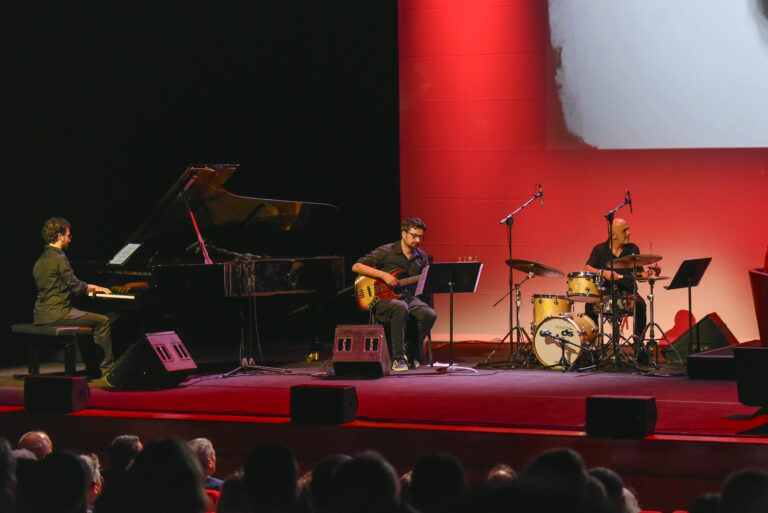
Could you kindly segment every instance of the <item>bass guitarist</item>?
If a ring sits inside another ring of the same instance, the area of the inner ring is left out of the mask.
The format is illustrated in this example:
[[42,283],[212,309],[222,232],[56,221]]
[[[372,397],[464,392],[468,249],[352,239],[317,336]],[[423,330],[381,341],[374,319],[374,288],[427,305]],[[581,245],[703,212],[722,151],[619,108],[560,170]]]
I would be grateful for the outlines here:
[[[393,289],[400,297],[371,302],[373,315],[377,321],[390,323],[392,366],[392,371],[406,371],[410,368],[418,368],[420,364],[423,342],[436,320],[436,314],[431,307],[413,295],[417,283],[401,287],[399,278],[418,276],[428,263],[428,258],[425,252],[419,248],[426,229],[425,223],[420,218],[409,218],[404,220],[401,226],[401,239],[395,242],[383,245],[359,259],[352,267],[353,272],[376,280]],[[409,318],[416,321],[418,329],[417,340],[406,340],[406,326]]]

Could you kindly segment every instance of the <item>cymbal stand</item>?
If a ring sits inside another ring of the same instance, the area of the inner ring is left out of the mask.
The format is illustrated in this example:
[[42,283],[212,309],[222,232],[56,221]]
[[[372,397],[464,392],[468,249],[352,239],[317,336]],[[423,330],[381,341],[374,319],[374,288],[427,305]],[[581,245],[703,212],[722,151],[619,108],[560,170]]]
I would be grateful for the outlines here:
[[[534,278],[534,272],[529,272],[524,280],[513,285],[515,301],[515,308],[513,311],[513,325],[510,330],[501,340],[488,356],[485,361],[487,365],[490,361],[490,359],[505,341],[508,336],[510,337],[510,352],[507,363],[511,364],[515,360],[519,362],[521,361],[527,364],[531,355],[531,350],[523,351],[524,344],[521,341],[521,335],[526,338],[527,344],[532,345],[532,341],[525,330],[520,325],[519,316],[519,312],[521,304],[521,298],[520,289],[522,284],[529,279]],[[507,293],[492,306],[496,306],[510,293]],[[516,342],[513,334],[516,334]]]
[[[683,361],[677,350],[667,337],[665,333],[659,325],[654,321],[654,288],[655,280],[649,278],[650,293],[647,297],[649,301],[650,311],[650,323],[644,329],[642,334],[644,343],[647,339],[647,344],[644,344],[651,363],[654,365],[655,369],[659,369],[659,341],[663,339],[667,341],[668,346],[677,355],[678,361]],[[661,338],[657,341],[655,338],[655,328],[658,328],[661,333]],[[655,356],[648,350],[646,346],[654,348]],[[645,338],[646,332],[649,332],[650,338]]]
[[[526,281],[534,277],[534,273],[530,272],[526,278],[519,283],[514,284],[515,296],[515,324],[512,330],[517,336],[517,349],[516,353],[511,350],[510,355],[508,359],[508,363],[512,363],[513,355],[518,362],[528,363],[531,350],[526,350],[522,340],[521,335],[525,337],[528,345],[532,345],[532,342],[526,331],[520,326],[520,322],[519,313],[521,305],[521,300],[520,287]],[[511,336],[510,338],[511,347],[516,347],[512,344],[513,340]]]

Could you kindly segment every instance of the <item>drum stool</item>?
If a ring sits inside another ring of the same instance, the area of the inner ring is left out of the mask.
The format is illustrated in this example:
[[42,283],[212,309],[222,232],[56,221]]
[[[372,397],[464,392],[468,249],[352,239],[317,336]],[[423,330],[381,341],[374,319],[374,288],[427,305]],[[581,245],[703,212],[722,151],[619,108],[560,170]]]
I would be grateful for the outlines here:
[[[82,337],[92,337],[92,331],[91,327],[75,326],[66,326],[40,325],[28,323],[12,324],[11,333],[30,335],[28,342],[28,375],[39,375],[40,349],[43,345],[53,345],[63,347],[65,356],[65,366],[64,375],[73,376],[76,372],[76,348],[79,341]],[[23,379],[27,375],[13,376],[18,379]]]

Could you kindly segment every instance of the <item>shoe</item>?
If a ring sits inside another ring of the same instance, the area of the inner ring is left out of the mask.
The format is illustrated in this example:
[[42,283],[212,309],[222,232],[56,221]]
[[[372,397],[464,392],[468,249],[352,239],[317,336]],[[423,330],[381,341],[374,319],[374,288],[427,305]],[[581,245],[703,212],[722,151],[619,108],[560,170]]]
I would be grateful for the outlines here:
[[403,359],[397,359],[393,361],[391,369],[397,372],[406,371],[408,370],[408,366],[405,360]]
[[418,360],[414,359],[413,361],[409,363],[409,368],[412,369],[418,369],[421,365],[421,364]]

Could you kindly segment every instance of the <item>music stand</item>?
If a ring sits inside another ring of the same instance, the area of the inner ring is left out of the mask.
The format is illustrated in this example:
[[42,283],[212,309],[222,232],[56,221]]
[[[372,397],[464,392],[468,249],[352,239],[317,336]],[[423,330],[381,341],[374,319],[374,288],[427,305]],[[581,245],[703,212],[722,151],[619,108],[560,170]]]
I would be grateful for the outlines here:
[[[689,332],[693,337],[692,326],[693,328],[692,317],[692,294],[691,289],[698,285],[704,273],[712,259],[711,257],[692,259],[687,259],[682,262],[671,282],[670,285],[663,287],[668,290],[688,287],[689,322]],[[696,338],[696,353],[700,352],[700,343],[697,329]],[[693,352],[689,346],[689,355]],[[693,346],[693,339],[688,345]]]
[[471,293],[476,291],[483,264],[474,260],[473,262],[460,262],[432,263],[424,268],[416,290],[415,295],[442,293],[450,294],[449,347],[449,364],[446,370],[467,370],[477,373],[475,369],[454,366],[453,357],[453,341],[454,293]]

